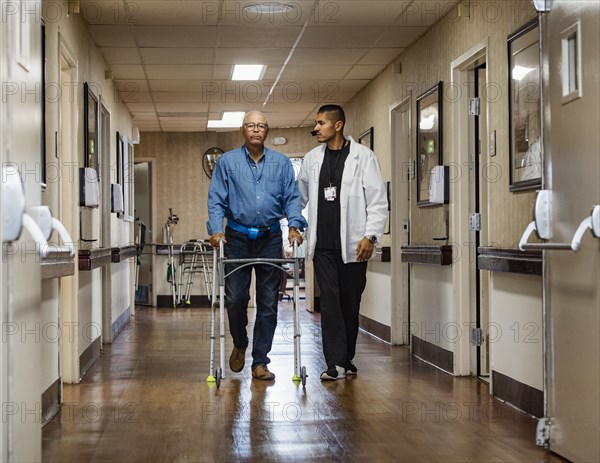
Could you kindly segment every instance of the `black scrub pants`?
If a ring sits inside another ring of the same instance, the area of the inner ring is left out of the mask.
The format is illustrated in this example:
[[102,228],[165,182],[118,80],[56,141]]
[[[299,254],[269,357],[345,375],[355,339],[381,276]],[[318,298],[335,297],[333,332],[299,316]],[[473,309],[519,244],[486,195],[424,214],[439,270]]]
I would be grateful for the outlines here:
[[344,264],[341,255],[341,250],[316,249],[313,260],[316,278],[320,291],[320,303],[323,352],[328,368],[337,365],[345,368],[354,357],[359,324],[359,313],[361,297],[366,284],[366,278],[367,262],[361,262]]

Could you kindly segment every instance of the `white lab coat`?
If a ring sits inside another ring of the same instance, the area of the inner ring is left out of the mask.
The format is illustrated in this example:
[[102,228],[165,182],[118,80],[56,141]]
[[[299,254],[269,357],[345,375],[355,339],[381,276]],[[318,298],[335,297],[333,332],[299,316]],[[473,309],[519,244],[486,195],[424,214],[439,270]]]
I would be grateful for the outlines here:
[[[340,195],[340,230],[342,261],[346,263],[356,262],[356,249],[360,241],[367,235],[375,235],[379,241],[383,233],[388,215],[388,207],[386,187],[381,174],[380,166],[374,153],[365,146],[357,143],[350,137],[346,137],[350,142],[350,151],[344,166]],[[311,260],[314,256],[317,234],[318,195],[324,193],[319,190],[319,178],[321,166],[324,158],[326,145],[322,144],[306,154],[303,161],[298,179],[298,185],[302,198],[303,209],[308,202],[308,246],[307,255]]]

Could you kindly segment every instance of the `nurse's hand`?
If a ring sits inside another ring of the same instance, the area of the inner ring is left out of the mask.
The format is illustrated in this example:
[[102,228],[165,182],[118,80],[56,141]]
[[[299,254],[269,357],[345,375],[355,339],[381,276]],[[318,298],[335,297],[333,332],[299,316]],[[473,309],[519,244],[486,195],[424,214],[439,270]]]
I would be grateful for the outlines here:
[[359,243],[356,250],[356,261],[361,262],[366,261],[373,255],[374,245],[368,238],[364,237]]

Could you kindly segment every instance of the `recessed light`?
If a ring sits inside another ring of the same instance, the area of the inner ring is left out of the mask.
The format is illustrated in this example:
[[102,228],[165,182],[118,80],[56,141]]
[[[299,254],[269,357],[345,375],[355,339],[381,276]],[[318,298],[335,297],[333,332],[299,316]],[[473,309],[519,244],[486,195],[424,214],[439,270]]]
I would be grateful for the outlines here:
[[278,2],[269,2],[264,4],[255,3],[245,6],[243,9],[244,12],[255,14],[275,14],[286,13],[292,9],[293,9],[292,5],[287,4]]
[[253,64],[251,65],[234,65],[233,73],[231,80],[240,80],[247,81],[254,80],[259,80],[262,76],[265,66],[261,64]]
[[246,112],[224,112],[221,120],[209,120],[207,126],[209,128],[238,128],[242,126],[244,116]]

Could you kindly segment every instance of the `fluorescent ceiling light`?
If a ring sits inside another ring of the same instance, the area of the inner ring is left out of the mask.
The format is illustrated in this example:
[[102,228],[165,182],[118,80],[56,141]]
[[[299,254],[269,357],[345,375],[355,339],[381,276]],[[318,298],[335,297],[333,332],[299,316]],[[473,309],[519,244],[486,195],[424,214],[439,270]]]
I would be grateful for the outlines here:
[[246,112],[224,112],[223,115],[222,120],[209,120],[207,126],[209,128],[238,128],[242,126],[244,116]]
[[292,5],[276,2],[270,2],[262,4],[255,3],[248,5],[243,8],[244,12],[248,13],[259,14],[275,14],[286,13],[292,9],[293,9]]
[[258,80],[261,78],[265,65],[256,64],[254,65],[234,65],[232,80]]
[[515,80],[520,81],[530,72],[535,70],[537,68],[530,68],[517,65],[513,67],[512,74],[512,78]]

